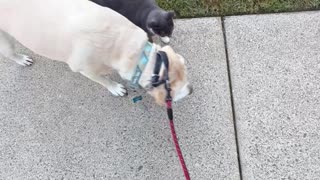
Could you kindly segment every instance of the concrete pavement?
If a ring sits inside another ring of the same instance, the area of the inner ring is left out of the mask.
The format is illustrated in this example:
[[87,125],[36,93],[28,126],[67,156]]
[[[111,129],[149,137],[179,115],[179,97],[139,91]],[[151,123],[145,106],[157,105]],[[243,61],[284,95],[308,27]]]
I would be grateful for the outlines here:
[[[227,17],[222,23],[220,18],[209,18],[177,20],[171,45],[186,58],[189,76],[195,88],[194,95],[174,105],[177,132],[192,180],[227,180],[292,179],[318,179],[320,175],[320,127],[319,123],[320,117],[319,93],[320,85],[320,45],[320,12],[305,12],[299,13],[243,16]],[[145,109],[132,104],[129,98],[114,98],[101,86],[76,73],[71,72],[65,64],[47,60],[36,55],[32,55],[36,62],[32,67],[25,68],[0,57],[0,179],[89,179],[162,180],[183,179],[183,175],[175,152],[166,118],[165,109],[155,106],[150,97],[144,97]],[[20,46],[20,52],[32,53]],[[224,22],[225,29],[221,28]],[[223,35],[225,31],[226,42]]]
[[[182,171],[173,146],[165,109],[154,105],[150,98],[146,97],[144,104],[148,107],[146,111],[131,103],[129,98],[113,98],[108,91],[101,86],[76,73],[71,72],[65,64],[47,60],[36,55],[32,55],[35,59],[34,66],[27,68],[21,67],[13,62],[1,58],[0,65],[0,97],[1,101],[0,112],[0,179],[119,179],[142,180],[140,179],[161,180],[184,179]],[[181,102],[174,105],[176,128],[191,177],[203,179],[239,179],[236,148],[232,117],[224,47],[220,18],[210,18],[178,21],[174,39],[172,43],[176,50],[185,56],[189,69],[189,76],[196,90],[193,96]],[[188,28],[193,26],[197,28]]]
[[303,12],[297,13],[233,17],[227,18],[225,22],[234,100],[243,179],[250,180],[281,179],[320,179],[320,45],[320,12]]

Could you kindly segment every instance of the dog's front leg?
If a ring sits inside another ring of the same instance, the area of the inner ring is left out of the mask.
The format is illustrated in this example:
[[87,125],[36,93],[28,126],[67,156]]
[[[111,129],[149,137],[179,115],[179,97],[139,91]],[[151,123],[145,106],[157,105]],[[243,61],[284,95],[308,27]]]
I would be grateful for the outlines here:
[[74,45],[72,53],[67,62],[72,71],[76,72],[80,72],[81,74],[94,81],[102,85],[108,89],[114,96],[123,96],[127,95],[127,91],[125,87],[123,85],[113,81],[108,77],[100,74],[98,73],[94,70],[92,70],[92,64],[93,60],[89,60],[92,59],[92,55],[94,52],[94,46],[85,40],[80,39],[74,43]]
[[104,76],[96,74],[91,72],[85,71],[80,71],[81,74],[94,81],[102,85],[108,89],[114,96],[123,96],[127,95],[127,91],[125,87],[123,85],[111,80],[108,76]]

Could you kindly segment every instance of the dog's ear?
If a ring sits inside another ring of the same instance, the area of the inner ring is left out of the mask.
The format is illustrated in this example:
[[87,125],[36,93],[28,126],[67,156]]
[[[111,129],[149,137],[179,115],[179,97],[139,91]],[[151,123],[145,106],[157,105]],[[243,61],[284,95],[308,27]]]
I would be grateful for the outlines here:
[[176,17],[176,15],[174,11],[169,11],[167,14],[168,19],[171,19]]

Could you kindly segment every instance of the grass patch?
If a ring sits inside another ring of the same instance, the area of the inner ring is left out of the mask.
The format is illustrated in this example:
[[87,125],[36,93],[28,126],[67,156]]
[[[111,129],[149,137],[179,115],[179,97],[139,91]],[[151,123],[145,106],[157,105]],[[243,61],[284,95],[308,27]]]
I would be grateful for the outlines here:
[[156,0],[161,8],[169,10],[174,10],[179,18],[191,17],[219,16],[247,14],[265,13],[282,12],[286,12],[306,10],[312,10],[320,8],[320,0]]

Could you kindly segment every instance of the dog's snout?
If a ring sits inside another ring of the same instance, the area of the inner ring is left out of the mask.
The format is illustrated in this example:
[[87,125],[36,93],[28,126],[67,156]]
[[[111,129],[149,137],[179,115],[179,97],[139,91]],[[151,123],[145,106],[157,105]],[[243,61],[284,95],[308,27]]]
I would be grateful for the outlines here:
[[190,96],[193,92],[193,86],[192,85],[188,85],[189,93]]

